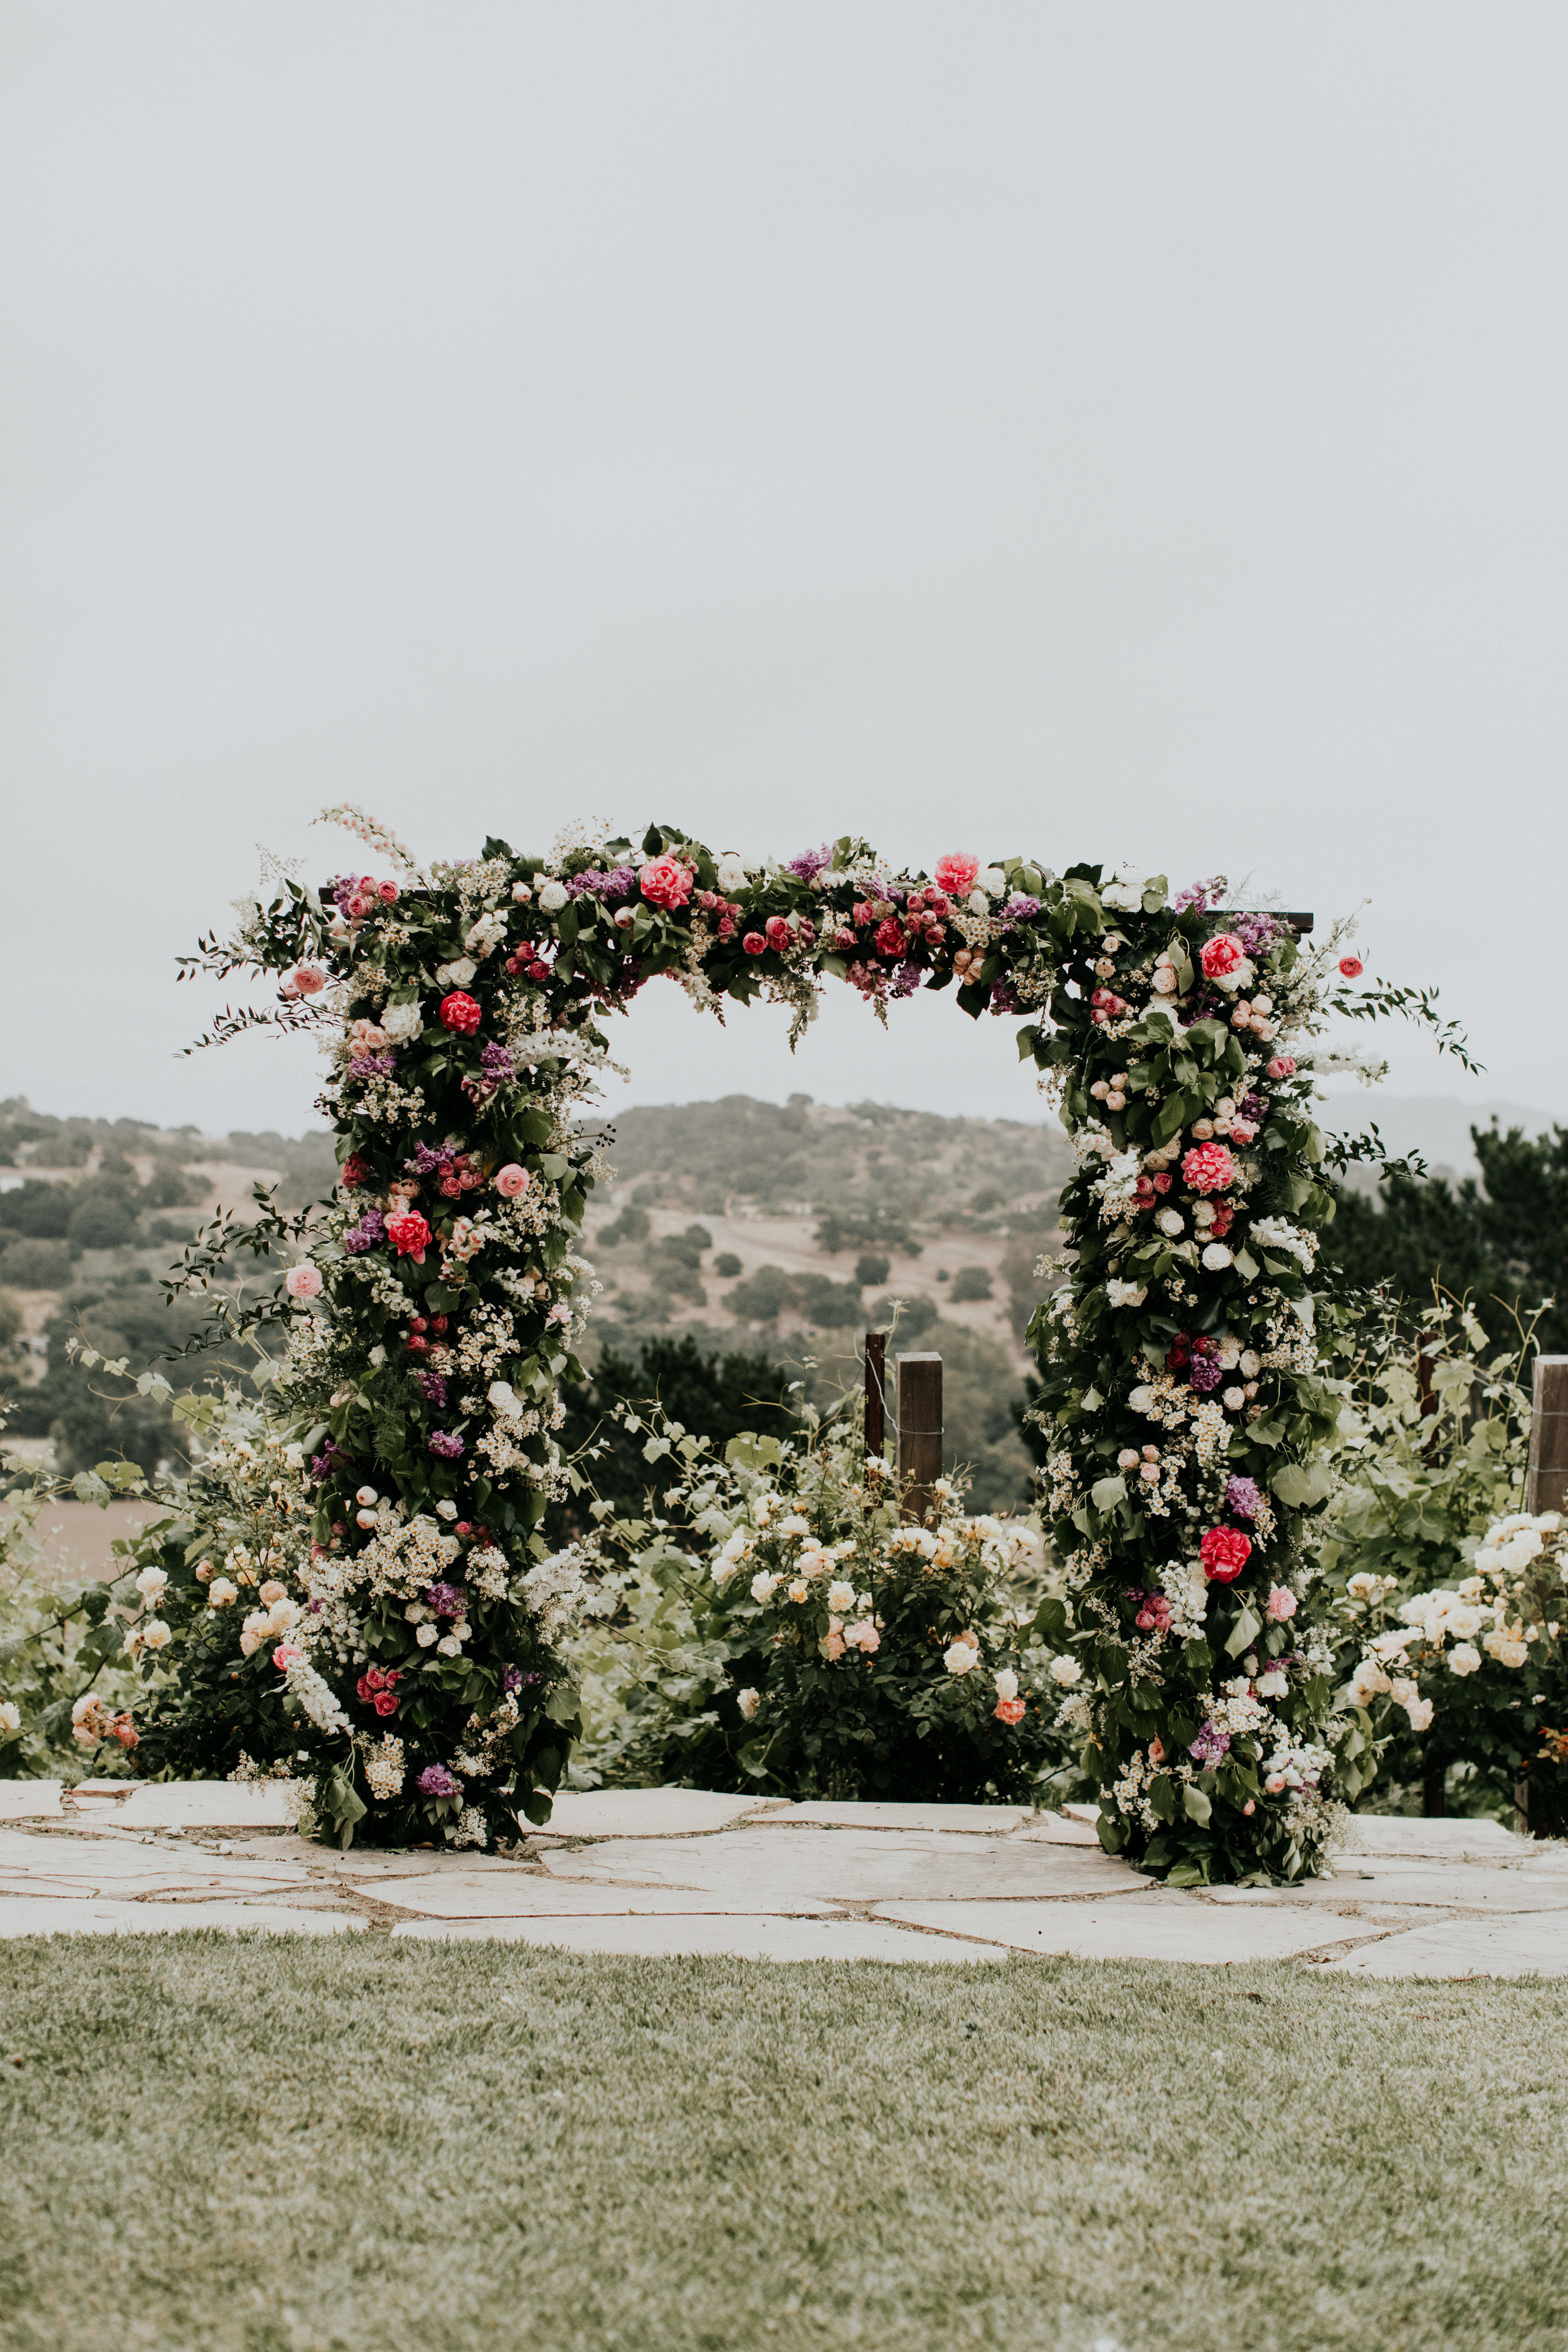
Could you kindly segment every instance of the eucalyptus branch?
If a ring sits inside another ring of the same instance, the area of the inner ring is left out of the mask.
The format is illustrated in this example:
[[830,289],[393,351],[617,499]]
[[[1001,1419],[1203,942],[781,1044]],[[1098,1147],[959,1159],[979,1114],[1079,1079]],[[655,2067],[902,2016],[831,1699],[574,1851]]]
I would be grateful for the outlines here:
[[1436,1010],[1439,990],[1400,986],[1376,980],[1366,988],[1354,992],[1340,989],[1328,1000],[1331,1009],[1347,1018],[1366,1021],[1394,1016],[1429,1029],[1439,1052],[1452,1055],[1472,1075],[1480,1075],[1484,1067],[1471,1056],[1465,1029],[1458,1020],[1442,1021]]

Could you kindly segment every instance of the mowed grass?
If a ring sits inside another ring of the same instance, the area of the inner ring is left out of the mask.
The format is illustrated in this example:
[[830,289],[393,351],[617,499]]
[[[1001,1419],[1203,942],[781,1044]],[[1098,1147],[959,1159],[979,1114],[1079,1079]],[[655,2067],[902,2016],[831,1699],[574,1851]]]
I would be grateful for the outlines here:
[[211,1934],[1,1945],[0,2340],[8,2352],[155,2346],[163,2352],[445,2352],[502,2342],[537,2352],[735,2352],[859,2345],[882,2352],[978,2345],[1129,2352],[1392,2352],[1568,2346],[1568,2145],[1563,2098],[1568,1990],[1554,1984],[1356,1985],[1279,1964],[1218,1969],[1016,1959],[994,1965],[790,1965],[573,1958],[500,1945],[225,1937]]

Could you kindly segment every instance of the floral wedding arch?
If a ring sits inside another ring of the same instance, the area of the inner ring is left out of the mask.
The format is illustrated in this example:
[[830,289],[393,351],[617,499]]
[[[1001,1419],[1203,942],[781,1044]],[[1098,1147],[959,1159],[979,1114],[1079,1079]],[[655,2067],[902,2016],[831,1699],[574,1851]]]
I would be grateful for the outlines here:
[[857,987],[879,1014],[917,989],[952,989],[964,1012],[1022,1014],[1019,1048],[1057,1097],[1079,1164],[1063,1195],[1066,1278],[1030,1326],[1042,1365],[1050,1526],[1072,1595],[1042,1610],[1110,1848],[1181,1883],[1313,1870],[1337,1801],[1366,1779],[1364,1717],[1333,1709],[1327,1643],[1314,1631],[1312,1519],[1331,1491],[1323,1454],[1340,1403],[1327,1371],[1341,1309],[1315,1271],[1319,1230],[1333,1212],[1310,1102],[1327,1013],[1410,1012],[1437,1027],[1427,996],[1386,987],[1347,992],[1362,968],[1333,936],[1310,952],[1287,918],[1216,912],[1203,887],[1169,898],[1163,877],[948,855],[926,876],[895,872],[853,837],[780,865],[715,854],[672,825],[652,826],[639,845],[567,834],[543,856],[490,839],[478,861],[426,867],[357,808],[331,810],[391,869],[316,889],[279,873],[272,901],[244,900],[235,938],[205,940],[184,973],[274,975],[277,1004],[224,1014],[205,1045],[262,1024],[320,1030],[331,1065],[321,1104],[337,1129],[341,1181],[324,1213],[233,1229],[192,1249],[184,1280],[208,1282],[234,1243],[308,1244],[270,1313],[290,1327],[275,1398],[289,1526],[265,1580],[195,1559],[175,1571],[239,1619],[247,1670],[287,1682],[291,1745],[344,1834],[480,1844],[546,1817],[577,1727],[577,1701],[555,1637],[583,1583],[580,1554],[550,1554],[540,1524],[563,1479],[558,1391],[595,1286],[577,1246],[587,1197],[606,1169],[579,1115],[609,1051],[602,1023],[657,973],[673,977],[702,1010],[774,998],[805,1027],[825,974]]

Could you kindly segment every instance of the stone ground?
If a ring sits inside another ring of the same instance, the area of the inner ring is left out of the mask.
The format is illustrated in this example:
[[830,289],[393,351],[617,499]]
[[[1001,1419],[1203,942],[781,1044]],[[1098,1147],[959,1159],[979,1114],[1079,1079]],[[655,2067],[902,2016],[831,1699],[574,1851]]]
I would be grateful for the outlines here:
[[780,1802],[675,1789],[563,1794],[550,1825],[510,1855],[331,1849],[302,1840],[289,1827],[289,1790],[208,1782],[153,1784],[0,1781],[0,1937],[57,1933],[142,1933],[203,1926],[330,1935],[369,1931],[425,1939],[504,1939],[578,1951],[655,1955],[719,1953],[762,1958],[993,1959],[1013,1951],[1218,1964],[1268,1957],[1369,1979],[1568,1974],[1568,1843],[1530,1843],[1492,1822],[1360,1817],[1331,1875],[1291,1889],[1163,1889],[1100,1851],[1086,1808],[1040,1815],[1008,1807]]

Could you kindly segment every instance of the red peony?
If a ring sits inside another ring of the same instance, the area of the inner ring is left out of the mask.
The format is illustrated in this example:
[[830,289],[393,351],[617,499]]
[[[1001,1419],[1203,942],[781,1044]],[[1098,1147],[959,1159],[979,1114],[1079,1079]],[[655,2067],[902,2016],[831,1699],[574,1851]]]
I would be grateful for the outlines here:
[[1233,934],[1223,933],[1215,935],[1204,944],[1201,953],[1202,969],[1205,976],[1211,979],[1226,976],[1236,971],[1246,960],[1246,950],[1241,940]]
[[431,1229],[424,1216],[417,1212],[411,1211],[387,1219],[385,1230],[398,1255],[410,1256],[416,1264],[421,1264],[433,1238]]
[[651,905],[672,910],[685,905],[690,898],[693,872],[672,856],[666,855],[652,859],[641,868],[640,884],[642,895]]
[[752,956],[759,956],[766,951],[768,941],[762,932],[752,931],[743,935],[742,945],[745,952]]
[[878,953],[886,960],[903,956],[907,942],[903,929],[897,918],[889,916],[879,923],[874,936],[874,944]]
[[932,877],[942,891],[952,897],[963,898],[973,889],[979,870],[979,859],[965,854],[952,854],[938,859]]
[[439,1016],[443,1025],[450,1031],[468,1035],[473,1034],[479,1027],[482,1017],[481,1008],[476,1000],[462,991],[455,991],[443,1000],[439,1008]]
[[1201,1539],[1200,1551],[1203,1564],[1209,1580],[1226,1583],[1234,1580],[1245,1568],[1252,1549],[1251,1539],[1237,1529],[1215,1527],[1206,1531]]
[[343,1163],[341,1171],[340,1181],[343,1187],[352,1189],[363,1187],[370,1180],[370,1170],[363,1159],[358,1154],[352,1154]]
[[1230,1153],[1224,1145],[1216,1142],[1206,1142],[1190,1149],[1184,1155],[1181,1164],[1183,1180],[1194,1191],[1205,1194],[1227,1188],[1235,1180],[1236,1167]]
[[1363,968],[1362,961],[1353,955],[1347,955],[1340,960],[1338,968],[1342,975],[1348,979],[1354,979],[1362,974]]

